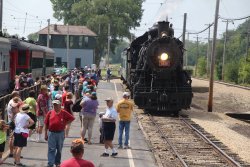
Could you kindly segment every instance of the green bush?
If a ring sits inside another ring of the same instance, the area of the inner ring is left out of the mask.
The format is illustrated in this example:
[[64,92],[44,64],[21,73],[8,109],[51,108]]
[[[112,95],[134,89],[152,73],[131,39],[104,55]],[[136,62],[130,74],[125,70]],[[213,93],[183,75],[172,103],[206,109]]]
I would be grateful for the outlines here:
[[238,72],[239,77],[238,79],[239,83],[245,83],[250,84],[250,62],[248,57],[247,61],[245,61],[245,58],[242,58],[240,61],[239,74]]
[[203,77],[205,74],[206,76],[207,71],[206,70],[206,58],[204,57],[200,57],[198,60],[197,68],[197,72],[198,76]]
[[231,63],[227,63],[225,66],[224,73],[224,80],[228,82],[231,82],[238,83],[238,79],[239,75],[238,76],[239,67],[239,63],[235,62],[229,62]]

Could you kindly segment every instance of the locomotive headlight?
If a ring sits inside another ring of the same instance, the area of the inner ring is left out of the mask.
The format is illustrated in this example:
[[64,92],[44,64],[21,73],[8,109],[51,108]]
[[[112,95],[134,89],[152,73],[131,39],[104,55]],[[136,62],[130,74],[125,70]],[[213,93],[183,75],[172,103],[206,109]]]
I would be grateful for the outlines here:
[[162,53],[160,57],[161,60],[164,61],[168,59],[169,57],[167,53]]

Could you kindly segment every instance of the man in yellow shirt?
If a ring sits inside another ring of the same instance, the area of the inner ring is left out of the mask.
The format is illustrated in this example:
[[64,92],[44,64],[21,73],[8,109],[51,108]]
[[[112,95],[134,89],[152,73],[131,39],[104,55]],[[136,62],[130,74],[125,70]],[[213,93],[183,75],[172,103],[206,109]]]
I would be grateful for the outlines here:
[[124,92],[123,95],[123,99],[118,102],[117,106],[117,110],[119,117],[119,136],[118,140],[119,146],[118,148],[123,148],[122,137],[124,129],[125,129],[125,140],[124,147],[125,149],[129,148],[128,142],[129,140],[130,122],[132,114],[134,104],[129,99],[129,94],[128,92]]

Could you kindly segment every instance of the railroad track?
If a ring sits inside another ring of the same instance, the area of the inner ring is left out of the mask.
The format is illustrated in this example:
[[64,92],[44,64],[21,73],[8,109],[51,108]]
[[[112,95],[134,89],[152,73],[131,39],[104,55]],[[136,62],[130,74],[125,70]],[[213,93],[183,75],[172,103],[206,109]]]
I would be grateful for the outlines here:
[[[214,83],[222,84],[223,85],[235,87],[247,90],[250,90],[250,87],[238,85],[224,82],[222,81],[214,81]],[[209,83],[209,80],[207,79],[199,78],[191,77],[198,80],[208,81]]]
[[232,153],[221,143],[212,136],[202,131],[202,130],[199,126],[194,124],[187,118],[181,117],[177,118],[169,117],[160,117],[148,115],[139,114],[137,115],[151,145],[152,150],[159,158],[163,167],[174,166],[181,166],[188,167],[197,166],[226,167],[231,166],[229,167],[249,166],[240,160],[240,159],[237,155]]

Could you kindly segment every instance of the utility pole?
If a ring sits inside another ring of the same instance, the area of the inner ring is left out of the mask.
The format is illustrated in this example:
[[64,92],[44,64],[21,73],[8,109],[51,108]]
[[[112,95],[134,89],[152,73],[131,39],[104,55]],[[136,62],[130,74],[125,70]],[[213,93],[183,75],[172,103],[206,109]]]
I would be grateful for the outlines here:
[[248,19],[247,22],[248,22],[247,25],[247,32],[246,30],[247,34],[247,39],[246,52],[245,63],[248,57],[249,47],[249,38],[250,30],[249,32],[250,28],[250,19]]
[[26,24],[27,17],[27,13],[26,11],[25,24],[24,22],[24,27],[23,36],[25,34]]
[[[247,25],[246,33],[247,37],[246,51],[245,62],[244,67],[243,65],[243,70],[245,73],[245,69],[247,61],[248,56],[249,42],[249,32],[250,34],[249,30],[250,20],[246,21],[248,22]],[[245,76],[243,76],[243,83],[245,83]]]
[[209,91],[208,108],[208,112],[212,112],[213,106],[213,90],[214,74],[214,68],[216,53],[216,44],[217,34],[218,20],[219,6],[220,0],[217,0],[216,3],[215,17],[214,22],[214,30],[213,37],[212,50],[211,63],[210,74]]
[[[207,77],[209,77],[209,65],[210,51],[210,28],[211,24],[208,24],[209,28],[208,35],[208,40],[207,53]],[[206,25],[207,25],[207,24],[206,23]]]
[[[187,69],[188,63],[188,51],[185,52],[186,58],[186,63],[185,61],[186,65],[186,69]],[[189,31],[187,34],[187,40],[189,43]]]
[[187,13],[184,13],[184,18],[183,27],[182,40],[183,44],[183,48],[185,48],[185,39],[186,29],[186,25]]
[[199,39],[198,34],[196,38],[197,46],[197,51],[196,60],[195,73],[195,77],[197,74],[197,68],[199,55]]
[[[187,13],[184,13],[184,17],[183,28],[182,39],[183,45],[184,50],[185,48],[185,41],[186,29],[186,25]],[[184,62],[182,62],[182,69],[184,65]],[[184,59],[183,58],[183,60],[184,60]],[[186,64],[187,64],[187,63],[186,62]]]
[[50,19],[47,20],[48,24],[48,28],[47,39],[47,47],[51,46],[50,45],[50,37],[49,39],[50,33]]
[[224,42],[223,55],[222,72],[222,79],[224,82],[224,71],[225,65],[226,51],[227,36],[228,28],[228,24],[229,20],[224,21],[222,22],[226,22],[226,29],[224,38]]
[[3,18],[2,20],[3,14],[3,0],[0,0],[0,32],[4,32],[2,30],[2,22]]
[[69,56],[69,24],[67,24],[67,69],[69,70],[70,69]]
[[110,47],[110,22],[108,25],[108,43],[107,56],[107,67],[109,67],[109,61]]

